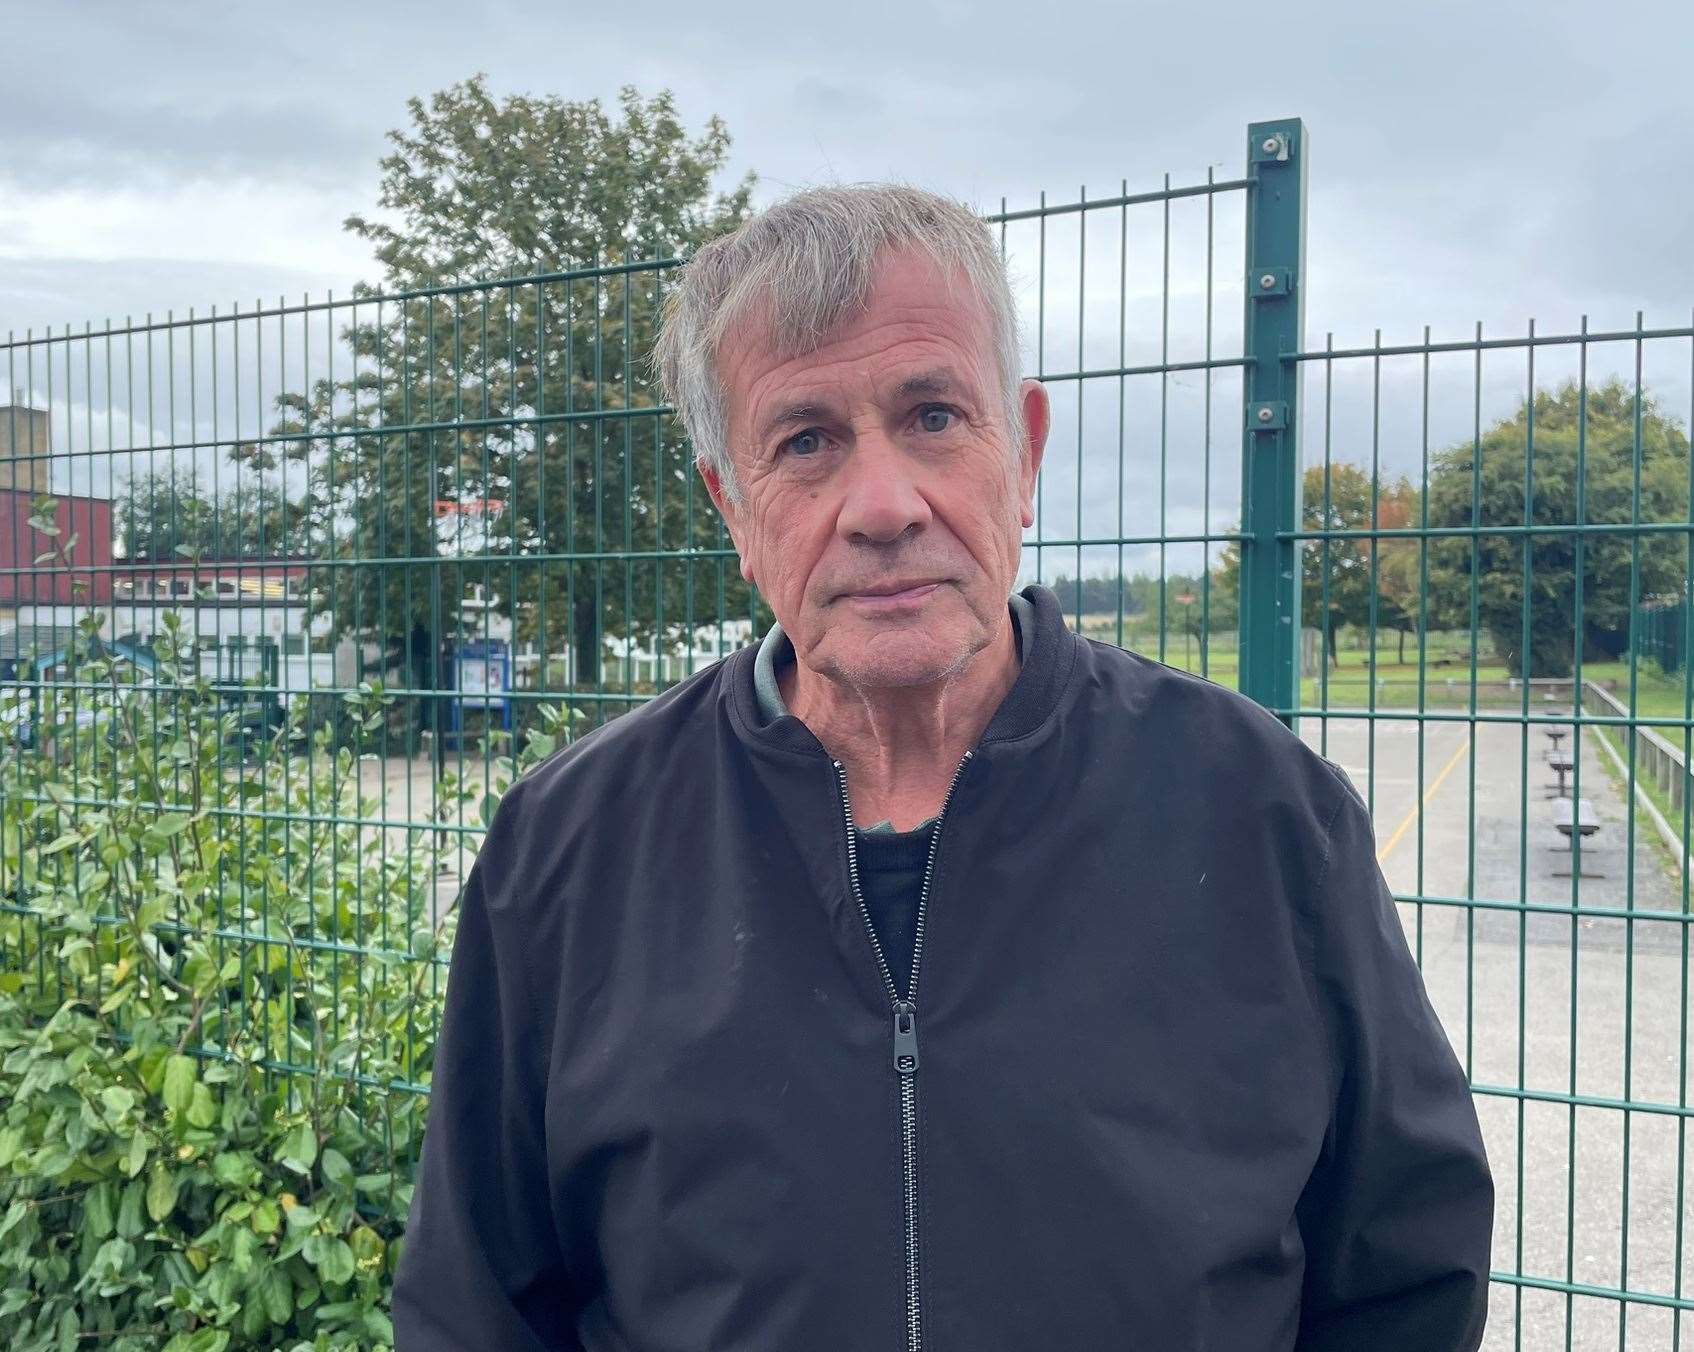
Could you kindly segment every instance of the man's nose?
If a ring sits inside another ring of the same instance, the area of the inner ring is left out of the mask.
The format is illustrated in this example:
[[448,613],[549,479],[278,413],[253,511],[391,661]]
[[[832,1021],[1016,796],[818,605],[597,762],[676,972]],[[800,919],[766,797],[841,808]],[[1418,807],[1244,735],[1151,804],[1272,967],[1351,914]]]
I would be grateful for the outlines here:
[[915,476],[916,467],[904,449],[881,434],[859,437],[848,459],[846,492],[838,520],[838,533],[849,541],[890,543],[915,526],[922,530],[931,520],[930,506],[921,492]]

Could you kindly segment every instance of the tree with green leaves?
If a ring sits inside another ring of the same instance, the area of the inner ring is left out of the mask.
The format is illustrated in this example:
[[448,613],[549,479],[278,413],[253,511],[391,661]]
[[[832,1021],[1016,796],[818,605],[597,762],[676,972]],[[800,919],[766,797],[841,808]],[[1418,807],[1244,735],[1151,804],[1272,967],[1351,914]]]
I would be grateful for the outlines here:
[[[349,216],[345,228],[374,244],[385,297],[364,286],[340,336],[355,356],[353,370],[281,399],[284,455],[311,464],[307,511],[317,557],[385,562],[326,568],[315,583],[340,632],[375,634],[413,645],[452,639],[460,600],[473,582],[499,594],[520,642],[539,637],[545,652],[569,642],[581,683],[597,680],[604,634],[642,641],[680,637],[686,616],[747,613],[750,602],[719,521],[696,483],[690,453],[668,415],[640,413],[661,405],[647,368],[667,271],[641,261],[684,255],[750,215],[752,174],[723,194],[712,183],[727,162],[730,134],[715,116],[698,138],[687,135],[668,90],[648,99],[625,86],[614,115],[598,101],[517,95],[496,100],[481,75],[408,105],[410,129],[392,132],[377,197],[384,217]],[[504,504],[465,548],[458,517],[439,525],[440,505],[480,499]]]
[[[301,505],[289,497],[279,478],[236,476],[208,491],[197,467],[152,467],[128,477],[113,502],[114,528],[120,553],[125,560],[180,563],[188,556],[222,559],[277,558],[297,548],[302,534]],[[236,466],[253,458],[256,447],[243,443],[229,453]]]
[[[1378,606],[1376,627],[1395,630],[1399,640],[1397,660],[1402,665],[1406,662],[1405,643],[1407,637],[1418,632],[1421,621],[1426,632],[1430,628],[1424,604],[1419,540],[1410,537],[1379,541],[1377,585]],[[1420,496],[1413,493],[1406,501],[1386,504],[1381,525],[1388,528],[1417,527],[1420,523],[1411,509]]]
[[[1302,624],[1322,629],[1330,663],[1338,666],[1337,633],[1344,626],[1390,628],[1401,629],[1402,639],[1408,625],[1415,631],[1417,613],[1416,600],[1393,588],[1398,572],[1394,560],[1409,549],[1415,557],[1416,541],[1404,537],[1373,540],[1369,535],[1351,535],[1303,542],[1300,552]],[[1310,531],[1364,532],[1404,527],[1416,518],[1417,489],[1404,476],[1389,482],[1354,464],[1333,462],[1306,468],[1302,481],[1302,530]],[[1216,587],[1223,605],[1232,611],[1238,603],[1241,544],[1233,540],[1222,549]]]
[[1067,608],[1079,607],[1083,614],[1115,614],[1121,605],[1126,617],[1136,614],[1140,607],[1140,600],[1135,594],[1135,579],[1108,573],[1089,574],[1076,578],[1061,570],[1046,583]]
[[1583,660],[1614,659],[1628,643],[1631,602],[1656,594],[1685,594],[1687,538],[1676,532],[1598,531],[1579,538],[1576,531],[1489,533],[1486,528],[1570,526],[1582,522],[1611,525],[1688,520],[1689,437],[1649,394],[1617,380],[1585,390],[1574,383],[1536,394],[1474,441],[1461,442],[1432,460],[1428,496],[1430,527],[1485,528],[1476,534],[1433,538],[1430,542],[1430,595],[1441,627],[1469,626],[1474,584],[1478,626],[1488,631],[1513,676],[1560,677],[1571,674],[1575,653],[1578,584],[1581,588]]

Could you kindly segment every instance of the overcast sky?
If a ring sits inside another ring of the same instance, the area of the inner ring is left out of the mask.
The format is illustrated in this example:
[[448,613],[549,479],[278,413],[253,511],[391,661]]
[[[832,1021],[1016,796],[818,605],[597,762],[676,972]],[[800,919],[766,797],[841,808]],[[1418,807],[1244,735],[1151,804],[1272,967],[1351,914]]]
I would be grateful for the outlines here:
[[404,123],[404,102],[483,69],[497,90],[611,98],[620,83],[672,88],[692,128],[716,111],[734,135],[734,172],[758,171],[762,198],[815,182],[899,175],[989,206],[1113,189],[1240,171],[1247,121],[1298,114],[1311,129],[1311,329],[1461,330],[1473,323],[1567,325],[1584,310],[1611,323],[1640,309],[1682,323],[1694,301],[1694,184],[1686,170],[1694,127],[1694,5],[1682,3],[1315,5],[877,3],[728,5],[315,4],[260,7],[59,2],[8,9],[0,167],[0,328],[19,330],[116,313],[345,286],[374,270],[340,219],[373,206],[384,130]]
[[[619,84],[672,89],[691,132],[717,112],[735,137],[728,183],[755,169],[759,201],[814,183],[895,176],[946,191],[987,210],[1110,192],[1242,174],[1248,121],[1297,114],[1309,128],[1308,345],[1365,343],[1379,326],[1387,340],[1469,336],[1480,319],[1491,333],[1571,330],[1586,313],[1594,327],[1688,323],[1694,302],[1694,181],[1687,172],[1694,121],[1694,5],[1678,0],[1645,3],[1209,5],[1189,3],[971,5],[958,0],[862,0],[850,5],[583,5],[311,3],[267,7],[63,2],[5,7],[10,49],[0,90],[0,333],[174,310],[346,290],[377,271],[341,219],[374,206],[385,130],[405,123],[404,102],[483,70],[495,91],[613,99]],[[1238,287],[1241,261],[1220,216],[1218,279]],[[1662,359],[1686,419],[1687,343]],[[1200,216],[1179,216],[1177,250],[1193,247]],[[1050,268],[1060,291],[1075,265],[1056,253]],[[1131,346],[1157,337],[1141,322]]]

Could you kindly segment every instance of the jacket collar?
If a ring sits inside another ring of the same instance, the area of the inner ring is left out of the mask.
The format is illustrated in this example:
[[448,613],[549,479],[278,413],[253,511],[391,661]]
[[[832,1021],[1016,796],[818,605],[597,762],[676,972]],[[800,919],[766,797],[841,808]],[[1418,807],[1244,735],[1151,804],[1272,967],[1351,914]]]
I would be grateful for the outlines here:
[[[757,646],[754,664],[754,690],[759,725],[763,726],[788,712],[780,690],[778,668],[795,661],[793,647],[778,621],[773,620],[763,639]],[[1021,593],[1015,592],[1007,598],[1020,665],[1035,642],[1035,621],[1031,603]]]
[[[979,745],[1016,740],[1038,730],[1054,712],[1075,667],[1077,652],[1083,641],[1067,628],[1057,596],[1047,587],[1031,583],[1020,593],[1030,605],[1035,625],[1034,641],[1014,683],[987,726]],[[735,732],[749,748],[827,759],[829,755],[802,720],[789,713],[766,724],[761,717],[754,682],[757,645],[739,650],[723,662],[724,693]]]

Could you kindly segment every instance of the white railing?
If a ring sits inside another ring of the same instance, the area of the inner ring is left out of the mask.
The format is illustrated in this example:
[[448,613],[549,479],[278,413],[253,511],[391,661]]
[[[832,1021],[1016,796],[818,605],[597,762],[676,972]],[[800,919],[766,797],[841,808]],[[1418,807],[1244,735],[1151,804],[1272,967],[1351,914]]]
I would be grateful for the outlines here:
[[[1633,733],[1635,753],[1634,758],[1637,780],[1651,780],[1668,799],[1675,812],[1680,814],[1687,791],[1689,776],[1686,760],[1682,752],[1659,733],[1649,728],[1617,729],[1624,733]],[[1607,712],[1630,718],[1630,708],[1608,691],[1592,682],[1584,680],[1585,699],[1590,694]],[[1624,743],[1627,752],[1627,738],[1619,738]]]

